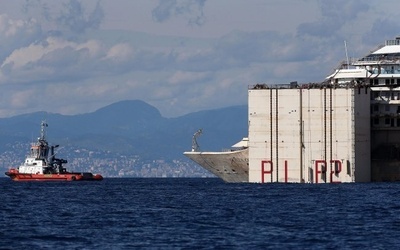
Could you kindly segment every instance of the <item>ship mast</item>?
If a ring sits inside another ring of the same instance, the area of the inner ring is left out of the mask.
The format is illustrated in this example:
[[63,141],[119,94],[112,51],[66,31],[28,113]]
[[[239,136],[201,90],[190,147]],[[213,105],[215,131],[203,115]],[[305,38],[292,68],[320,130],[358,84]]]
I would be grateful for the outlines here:
[[48,127],[48,124],[44,121],[42,121],[41,124],[41,129],[40,136],[39,140],[45,141],[45,135],[46,137],[45,131],[46,133],[45,128],[46,127]]
[[347,69],[349,69],[349,60],[347,46],[346,39],[344,42],[345,50],[347,65]]
[[48,124],[44,121],[41,122],[41,127],[40,136],[38,139],[38,155],[37,157],[43,160],[47,163],[48,159],[47,159],[49,151],[48,143],[46,140],[46,132],[45,128],[48,127]]

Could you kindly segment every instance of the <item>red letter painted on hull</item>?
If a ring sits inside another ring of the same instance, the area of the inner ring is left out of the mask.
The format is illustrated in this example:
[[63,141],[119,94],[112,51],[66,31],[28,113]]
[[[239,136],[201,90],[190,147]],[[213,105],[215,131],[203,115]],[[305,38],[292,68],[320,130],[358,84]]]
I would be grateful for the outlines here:
[[[268,161],[265,160],[261,161],[261,165],[262,171],[261,170],[262,178],[262,183],[264,183],[264,178],[265,174],[271,174],[272,176],[273,169],[273,165],[272,161]],[[270,166],[269,170],[266,170],[265,167],[266,164],[269,164]]]
[[341,183],[341,181],[333,181],[333,174],[339,174],[341,172],[342,168],[342,166],[341,161],[337,160],[331,160],[331,163],[333,163],[334,168],[331,169],[330,178],[330,182],[333,183]]
[[[316,160],[315,162],[315,166],[316,176],[315,183],[318,183],[318,180],[319,174],[324,174],[326,171],[325,166],[326,168],[326,161],[324,160]],[[318,166],[321,165],[321,170],[319,170]]]
[[285,183],[287,183],[288,179],[288,167],[287,160],[285,160],[285,164],[284,168],[285,172]]

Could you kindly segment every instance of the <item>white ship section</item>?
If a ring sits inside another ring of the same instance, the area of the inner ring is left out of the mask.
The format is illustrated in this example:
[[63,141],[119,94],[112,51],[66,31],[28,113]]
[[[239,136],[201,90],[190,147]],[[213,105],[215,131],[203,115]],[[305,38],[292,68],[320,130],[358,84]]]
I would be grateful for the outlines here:
[[204,168],[218,177],[222,179],[226,182],[248,182],[248,147],[243,149],[217,152],[184,152],[185,157],[186,156]]
[[272,182],[317,183],[362,182],[370,182],[370,106],[364,104],[369,103],[370,93],[369,88],[273,88],[259,89],[249,89],[249,182],[266,183]]

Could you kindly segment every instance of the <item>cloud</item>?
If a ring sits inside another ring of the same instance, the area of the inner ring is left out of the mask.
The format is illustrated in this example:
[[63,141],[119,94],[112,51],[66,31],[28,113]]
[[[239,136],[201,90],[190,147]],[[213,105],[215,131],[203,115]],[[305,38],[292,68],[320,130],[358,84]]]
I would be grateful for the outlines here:
[[[98,29],[103,21],[105,14],[99,0],[94,1],[70,0],[57,1],[45,0],[26,0],[22,7],[23,15],[30,16],[34,16],[44,25],[50,27],[54,30],[56,29],[63,32],[71,32],[77,34],[81,34],[91,29]],[[58,27],[53,26],[57,23]]]
[[[155,2],[146,2],[145,7],[135,1],[123,0],[117,5],[110,0],[96,1],[65,0],[61,1],[41,0],[28,0],[22,16],[26,19],[0,14],[0,83],[3,91],[0,99],[1,115],[7,115],[42,110],[69,114],[87,112],[116,101],[127,99],[141,99],[157,107],[165,116],[173,116],[198,110],[246,103],[247,86],[260,82],[271,84],[287,83],[291,81],[307,82],[320,81],[345,57],[343,42],[346,36],[354,35],[355,31],[361,33],[358,43],[349,40],[349,53],[355,43],[363,54],[372,47],[364,47],[371,42],[374,46],[388,38],[393,38],[393,30],[400,30],[395,17],[378,15],[374,3],[355,1],[304,1],[296,4],[296,8],[290,7],[293,1],[272,1],[268,4],[263,3],[255,7],[245,1],[220,0],[229,5],[237,15],[225,16],[227,9],[217,1],[209,1],[206,10],[204,1],[162,0]],[[119,26],[112,30],[112,25],[119,22],[132,23],[133,19],[145,28],[145,32],[136,32]],[[277,16],[302,11],[310,11],[306,22],[300,18],[282,18],[276,21]],[[178,37],[165,30],[165,25],[155,25],[154,22],[168,22],[183,35]],[[199,38],[188,25],[198,26],[195,32],[208,34],[218,30],[213,37]],[[129,15],[117,15],[121,9],[122,3],[129,5]],[[271,15],[254,15],[258,10],[261,14],[266,8]],[[105,30],[100,29],[104,20],[110,22]],[[205,21],[206,14],[213,18]],[[28,98],[33,96],[43,96],[44,98]],[[107,12],[111,7],[116,8],[111,12]],[[279,24],[274,27],[271,23]]]
[[250,67],[255,64],[262,63],[270,63],[274,65],[281,62],[290,62],[311,61],[322,49],[319,43],[315,41],[307,41],[302,37],[289,34],[284,34],[274,31],[260,31],[256,32],[234,31],[216,40],[212,47],[193,51],[180,51],[176,53],[175,58],[176,67],[183,71],[204,71],[215,72],[221,70],[235,69],[239,68]]
[[152,13],[153,19],[159,22],[164,22],[173,17],[183,16],[187,21],[189,25],[200,26],[204,24],[205,20],[204,11],[204,7],[206,0],[159,0],[159,3],[157,7],[153,9]]
[[211,77],[210,73],[206,72],[185,72],[178,70],[168,79],[168,82],[173,85],[180,85],[182,84],[187,86],[188,85],[192,83],[201,82],[207,81],[211,79]]
[[[370,31],[366,33],[362,36],[364,41],[368,44],[375,46],[380,43],[382,43],[382,39],[393,39],[396,37],[393,37],[399,35],[400,25],[397,21],[390,20],[385,18],[379,18],[373,22],[372,26]],[[393,35],[393,31],[397,31],[397,33]]]
[[15,19],[11,19],[7,14],[0,14],[0,63],[4,60],[6,56],[16,49],[29,45],[33,42],[41,39],[43,35],[42,30],[40,25],[36,19],[32,18],[28,20]]
[[[26,89],[24,90],[23,90],[13,93],[10,99],[12,99],[11,100],[10,104],[14,107],[17,108],[26,108],[28,105],[33,104],[34,101],[31,99],[36,99],[30,97],[35,96],[38,94],[34,89]],[[26,100],[31,100],[31,101],[26,102],[28,101]]]
[[64,7],[65,11],[62,11],[60,15],[56,19],[59,24],[66,27],[70,30],[77,33],[83,33],[89,29],[98,29],[104,17],[104,12],[99,2],[98,1],[93,11],[87,14],[86,13],[82,3],[77,0],[70,0],[66,5],[64,2]]
[[126,61],[130,60],[133,56],[133,51],[130,45],[125,43],[123,44],[118,44],[112,47],[108,52],[106,57],[112,60],[122,61]]
[[337,36],[338,31],[343,28],[346,24],[358,18],[362,13],[367,13],[370,7],[367,3],[356,0],[338,0],[334,1],[320,1],[321,18],[314,22],[304,23],[299,25],[297,29],[297,34],[307,35],[315,37],[333,39],[331,38]]
[[15,50],[4,60],[0,67],[0,83],[24,83],[28,82],[32,84],[35,82],[62,81],[73,81],[85,79],[89,77],[107,75],[113,75],[121,73],[121,70],[127,70],[132,63],[133,58],[131,54],[132,50],[128,44],[116,44],[111,47],[105,46],[102,42],[95,40],[90,40],[82,43],[71,41],[58,37],[49,37],[44,40]]

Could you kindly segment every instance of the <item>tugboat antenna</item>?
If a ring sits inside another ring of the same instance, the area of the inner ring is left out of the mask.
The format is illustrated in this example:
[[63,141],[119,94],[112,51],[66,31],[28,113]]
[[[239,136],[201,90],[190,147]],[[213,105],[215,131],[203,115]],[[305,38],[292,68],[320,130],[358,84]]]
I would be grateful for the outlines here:
[[45,131],[45,127],[48,127],[48,123],[47,125],[46,121],[42,121],[41,123],[41,127],[40,140],[45,140],[45,135],[46,137]]

